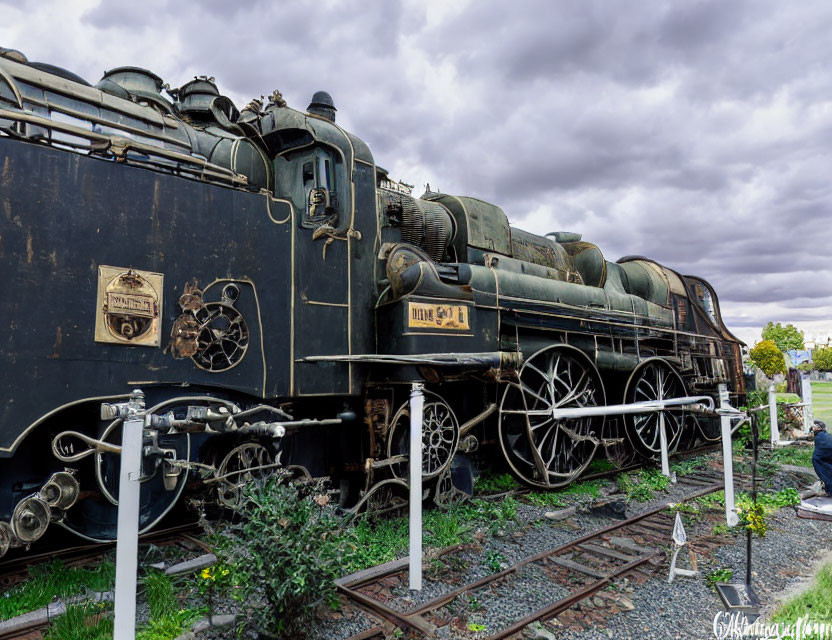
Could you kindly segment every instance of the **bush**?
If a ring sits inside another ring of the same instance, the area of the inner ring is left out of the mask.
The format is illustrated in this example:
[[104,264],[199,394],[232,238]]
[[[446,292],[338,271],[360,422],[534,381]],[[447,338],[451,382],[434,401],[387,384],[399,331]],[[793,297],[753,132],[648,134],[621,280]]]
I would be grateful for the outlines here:
[[819,347],[814,350],[812,354],[812,361],[815,369],[821,371],[832,371],[832,348],[826,347]]
[[337,601],[334,579],[339,578],[343,566],[350,564],[355,548],[341,530],[342,521],[336,518],[319,494],[320,486],[285,484],[278,475],[246,488],[238,522],[225,530],[220,552],[223,562],[245,577],[242,588],[247,604],[252,610],[246,620],[260,631],[280,638],[296,638],[308,624],[318,606],[325,603],[335,608]]
[[778,373],[785,373],[786,369],[783,354],[777,346],[772,340],[763,340],[750,350],[749,355],[752,362],[761,369],[766,376],[770,378]]

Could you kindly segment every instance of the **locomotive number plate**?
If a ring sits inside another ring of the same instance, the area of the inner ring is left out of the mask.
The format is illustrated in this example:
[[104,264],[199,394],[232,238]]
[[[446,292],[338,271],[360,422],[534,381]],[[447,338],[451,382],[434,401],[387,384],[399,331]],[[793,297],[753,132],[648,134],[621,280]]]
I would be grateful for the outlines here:
[[459,330],[470,330],[469,315],[469,308],[464,305],[453,305],[433,304],[409,302],[408,324],[409,328],[425,328]]
[[96,309],[95,342],[138,346],[159,347],[161,343],[161,325],[160,310],[162,305],[163,283],[163,275],[156,273],[128,268],[100,265],[98,273],[98,291]]

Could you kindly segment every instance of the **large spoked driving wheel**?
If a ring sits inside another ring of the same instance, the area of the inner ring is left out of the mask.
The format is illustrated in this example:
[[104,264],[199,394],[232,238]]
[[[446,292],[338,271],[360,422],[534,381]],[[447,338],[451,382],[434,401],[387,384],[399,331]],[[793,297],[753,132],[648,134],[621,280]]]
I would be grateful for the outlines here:
[[[459,437],[459,426],[456,416],[448,404],[437,394],[425,390],[424,399],[422,429],[423,433],[422,448],[422,479],[433,479],[448,468],[458,447]],[[410,448],[410,404],[406,401],[394,415],[388,438],[388,457],[408,455]],[[408,478],[409,468],[408,463],[399,463],[391,466],[394,475],[400,478]]]
[[506,460],[517,475],[526,483],[533,486],[549,488],[565,485],[578,477],[590,463],[599,444],[604,420],[603,416],[588,416],[562,419],[554,416],[553,409],[593,407],[606,404],[602,380],[593,362],[580,350],[565,344],[546,348],[534,354],[522,365],[516,382],[509,382],[504,391],[500,405],[499,440]]
[[[678,447],[685,422],[685,413],[682,407],[638,414],[626,414],[624,418],[627,435],[636,451],[647,458],[658,458],[661,454],[660,415],[664,417],[665,430],[669,454],[674,453]],[[624,400],[627,404],[638,402],[662,400],[687,396],[685,386],[681,377],[671,365],[659,358],[651,358],[640,363],[629,377],[625,390]]]

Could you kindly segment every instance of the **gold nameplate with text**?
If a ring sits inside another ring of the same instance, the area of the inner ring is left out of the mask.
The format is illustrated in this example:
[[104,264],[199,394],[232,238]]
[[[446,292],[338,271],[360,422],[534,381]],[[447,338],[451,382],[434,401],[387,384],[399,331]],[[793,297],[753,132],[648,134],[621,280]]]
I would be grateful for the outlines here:
[[433,304],[410,302],[408,313],[408,328],[424,328],[454,330],[470,330],[469,315],[469,308],[464,305]]
[[155,347],[159,347],[161,343],[161,311],[163,287],[163,274],[125,268],[100,265],[99,269],[95,335],[96,342]]

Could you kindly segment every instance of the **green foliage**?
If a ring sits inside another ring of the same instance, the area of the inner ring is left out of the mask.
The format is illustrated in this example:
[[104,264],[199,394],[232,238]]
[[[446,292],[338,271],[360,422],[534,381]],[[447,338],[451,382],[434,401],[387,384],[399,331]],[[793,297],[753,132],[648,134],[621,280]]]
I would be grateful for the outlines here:
[[[447,511],[437,510],[424,511],[423,518],[424,540],[427,547],[445,547],[471,541],[476,528],[481,527],[492,532],[506,526],[516,519],[518,503],[515,498],[509,496],[501,500],[475,499],[455,505]],[[353,572],[393,560],[406,552],[409,541],[408,522],[406,518],[394,518],[372,522],[366,519],[360,521],[350,530],[343,533],[354,550],[342,573]]]
[[769,459],[779,464],[787,464],[809,468],[813,467],[812,460],[813,448],[807,447],[788,446],[786,447],[780,447],[770,451],[762,452],[761,460],[765,459]]
[[20,614],[29,612],[45,606],[55,598],[63,599],[89,591],[107,591],[113,588],[115,572],[115,565],[111,562],[104,562],[94,568],[65,567],[60,560],[56,559],[51,562],[29,568],[30,579],[5,591],[0,598],[0,620],[5,620]]
[[578,496],[588,496],[596,499],[600,497],[600,490],[603,483],[599,480],[589,480],[585,481],[573,483],[563,489],[558,491],[557,494],[563,496],[573,495]]
[[764,341],[769,341],[773,342],[781,353],[790,350],[800,350],[804,349],[804,332],[798,329],[790,323],[783,327],[779,322],[775,324],[770,322],[762,329],[762,337]]
[[821,371],[832,371],[832,348],[828,347],[818,347],[812,351],[812,362],[814,369]]
[[615,466],[611,461],[604,457],[594,457],[587,468],[586,472],[587,474],[600,473],[613,470]]
[[174,611],[162,618],[157,618],[151,617],[148,623],[137,630],[136,636],[136,640],[173,640],[182,634],[185,629],[189,627],[205,613],[203,610],[184,609]]
[[805,591],[791,598],[781,605],[774,613],[771,618],[773,622],[787,623],[794,624],[800,617],[807,618],[811,621],[829,621],[832,617],[832,564],[825,564],[817,573],[811,586]]
[[705,575],[705,579],[709,586],[714,587],[719,583],[728,583],[733,576],[733,569],[723,568],[721,569],[717,569]]
[[642,502],[647,502],[653,499],[655,491],[664,491],[670,485],[670,478],[666,477],[659,471],[655,469],[642,469],[636,474],[619,474],[616,479],[618,489],[627,495],[628,500]]
[[561,496],[557,493],[546,491],[532,492],[525,496],[528,501],[529,502],[534,505],[544,507],[563,507],[564,505]]
[[475,485],[475,491],[480,494],[501,493],[513,490],[520,486],[517,480],[511,474],[507,473],[496,474],[489,471],[476,478]]
[[302,485],[285,484],[275,475],[264,482],[253,485],[245,491],[239,522],[228,527],[225,532],[227,541],[219,551],[225,565],[235,565],[240,574],[245,576],[243,595],[253,599],[254,607],[249,622],[261,630],[283,638],[295,638],[308,622],[316,607],[324,601],[335,607],[337,600],[333,580],[354,562],[356,546],[341,530],[342,521],[336,518],[328,508],[318,504],[311,495],[321,489],[314,484]]
[[112,640],[114,631],[114,623],[111,611],[112,605],[108,603],[88,603],[86,604],[69,606],[64,615],[54,618],[49,628],[44,634],[44,640]]
[[677,476],[684,476],[702,469],[706,464],[708,460],[707,456],[699,456],[674,462],[670,466],[671,471],[676,473]]
[[753,347],[749,352],[749,356],[752,362],[763,371],[766,376],[770,378],[778,373],[785,373],[786,369],[783,354],[774,342],[770,340],[763,340]]
[[505,562],[505,558],[503,554],[497,551],[490,551],[486,553],[486,566],[494,573],[501,571]]
[[137,630],[136,640],[172,640],[178,636],[204,613],[204,610],[186,609],[180,610],[172,579],[161,572],[151,571],[142,580],[150,613],[148,623]]

